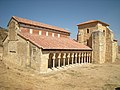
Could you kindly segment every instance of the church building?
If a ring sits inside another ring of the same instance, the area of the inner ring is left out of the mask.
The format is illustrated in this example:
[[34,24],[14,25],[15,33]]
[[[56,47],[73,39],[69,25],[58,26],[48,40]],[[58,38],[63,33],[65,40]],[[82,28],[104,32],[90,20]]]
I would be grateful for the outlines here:
[[[85,32],[84,34],[85,30],[80,30],[84,27],[80,25],[77,26],[79,27],[78,42],[74,41],[75,40],[70,39],[70,32],[62,28],[57,27],[42,23],[26,19],[14,16],[10,19],[10,20],[8,24],[8,35],[4,41],[3,43],[4,49],[3,58],[10,63],[12,63],[22,67],[30,67],[30,68],[40,72],[40,73],[44,73],[48,72],[49,69],[54,70],[54,69],[58,69],[62,67],[67,67],[71,65],[87,63],[93,63],[95,59],[92,59],[92,49],[95,50],[95,46],[98,46],[95,44],[94,48],[90,46],[91,44],[91,40],[89,45],[86,41],[89,39],[87,35],[88,33],[90,37],[90,33],[92,32],[90,26],[88,29],[86,33]],[[100,41],[104,37],[100,37],[101,33],[96,33],[91,37],[95,40],[93,41],[97,41],[97,38],[100,38]],[[106,37],[107,35],[107,29],[103,29],[106,31],[104,33]],[[101,25],[107,26],[107,25],[103,23],[98,23]]]

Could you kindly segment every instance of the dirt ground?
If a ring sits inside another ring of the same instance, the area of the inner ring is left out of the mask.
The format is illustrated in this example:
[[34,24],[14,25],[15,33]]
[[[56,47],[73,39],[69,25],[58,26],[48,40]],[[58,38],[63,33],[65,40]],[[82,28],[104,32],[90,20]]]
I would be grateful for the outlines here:
[[89,64],[76,66],[68,69],[64,69],[60,71],[54,71],[48,74],[42,75],[37,72],[35,72],[26,68],[13,68],[6,66],[2,60],[0,60],[0,90],[115,90],[116,87],[120,87],[120,59],[117,59],[119,60],[115,63],[99,64]]

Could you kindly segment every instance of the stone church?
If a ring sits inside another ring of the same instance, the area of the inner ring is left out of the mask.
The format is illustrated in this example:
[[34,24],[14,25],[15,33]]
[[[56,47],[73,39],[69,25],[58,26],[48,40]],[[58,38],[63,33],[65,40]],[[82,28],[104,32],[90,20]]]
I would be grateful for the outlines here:
[[7,62],[23,67],[30,67],[30,68],[40,72],[41,73],[45,73],[49,71],[47,70],[54,70],[62,68],[72,66],[70,65],[75,65],[91,63],[97,63],[114,62],[115,60],[117,51],[116,50],[117,44],[117,40],[114,40],[113,36],[113,32],[108,28],[109,25],[100,21],[89,21],[78,25],[78,33],[77,42],[73,40],[68,36],[70,36],[70,32],[62,28],[57,27],[42,23],[14,16],[10,19],[10,20],[8,24],[8,36],[4,39],[3,44],[3,59]]

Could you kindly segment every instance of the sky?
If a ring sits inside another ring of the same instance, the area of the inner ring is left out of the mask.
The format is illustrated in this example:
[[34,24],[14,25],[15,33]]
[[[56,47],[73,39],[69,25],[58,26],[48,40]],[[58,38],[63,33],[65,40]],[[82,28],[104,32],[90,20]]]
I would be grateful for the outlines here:
[[71,32],[71,38],[76,39],[78,30],[77,28],[77,24],[90,20],[100,20],[110,25],[110,29],[114,32],[115,37],[119,42],[120,45],[120,0],[0,0],[0,26],[6,28],[7,28],[7,24],[12,16],[16,16],[44,23],[60,27],[66,29]]

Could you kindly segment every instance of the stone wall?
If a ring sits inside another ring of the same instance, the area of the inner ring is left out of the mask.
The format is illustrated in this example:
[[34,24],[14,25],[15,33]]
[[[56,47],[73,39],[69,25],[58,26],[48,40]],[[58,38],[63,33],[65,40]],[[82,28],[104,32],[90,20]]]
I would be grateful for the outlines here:
[[112,44],[112,62],[116,62],[115,61],[117,57],[118,51],[118,45],[117,41],[113,41]]
[[106,55],[105,59],[106,61],[104,62],[112,62],[112,47],[113,37],[113,33],[108,29],[106,29],[106,50],[105,57]]
[[87,23],[89,24],[85,24],[78,26],[78,33],[77,38],[78,42],[88,46],[92,48],[93,50],[93,61],[96,63],[112,62],[114,62],[114,61],[116,57],[117,51],[116,52],[117,43],[112,40],[114,40],[114,36],[112,31],[108,28],[110,27],[103,25],[105,24],[99,23]]
[[29,45],[30,49],[29,48],[30,52],[30,67],[36,70],[40,71],[40,67],[41,59],[41,49],[35,46],[34,44],[30,43],[30,47]]
[[40,61],[41,55],[41,49],[36,46],[32,43],[27,40],[22,38],[22,37],[17,34],[20,30],[19,31],[19,26],[17,22],[16,21],[12,19],[9,23],[8,28],[8,37],[5,39],[4,44],[4,59],[9,62],[15,64],[19,66],[25,67],[29,67],[28,66],[33,69],[40,71],[40,63],[41,59]]
[[104,63],[105,61],[105,39],[104,41],[105,38],[103,32],[99,31],[94,31],[92,34],[92,44],[93,54],[93,58],[92,58],[94,63]]
[[48,52],[43,52],[42,51],[41,56],[40,60],[41,58],[40,69],[41,74],[42,73],[46,73],[48,69],[48,66],[49,54]]

